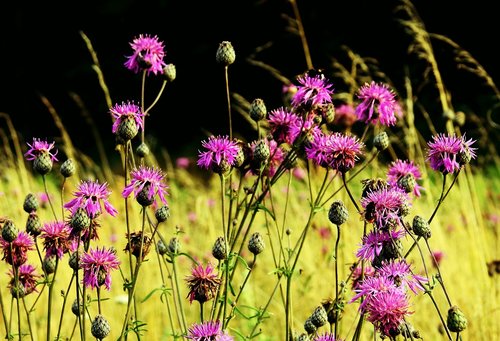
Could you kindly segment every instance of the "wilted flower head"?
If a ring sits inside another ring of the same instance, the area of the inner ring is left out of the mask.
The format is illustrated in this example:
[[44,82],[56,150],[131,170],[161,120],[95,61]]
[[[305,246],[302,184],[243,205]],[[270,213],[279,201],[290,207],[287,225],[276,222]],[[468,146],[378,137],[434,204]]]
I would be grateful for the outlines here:
[[49,154],[51,161],[58,161],[56,157],[58,152],[56,149],[54,154],[50,151],[54,148],[55,142],[50,143],[50,144],[46,141],[42,141],[38,138],[33,138],[32,144],[26,143],[30,148],[24,155],[26,156],[26,160],[31,161],[36,159],[41,154]]
[[84,274],[83,282],[86,287],[97,288],[104,284],[107,290],[110,290],[111,284],[111,270],[115,270],[119,268],[120,263],[113,248],[107,249],[104,247],[101,248],[97,247],[95,249],[91,248],[88,252],[82,255],[80,261],[80,265],[83,270]]
[[306,74],[297,78],[298,83],[297,90],[292,99],[292,105],[295,107],[301,106],[310,107],[316,107],[327,103],[331,103],[333,90],[331,89],[333,85],[322,75],[317,75],[312,77]]
[[133,192],[138,201],[142,204],[152,203],[156,201],[155,197],[157,194],[163,204],[167,205],[166,195],[168,195],[167,191],[168,187],[164,181],[165,174],[163,173],[161,169],[141,165],[137,168],[131,171],[131,180],[129,184],[127,184],[122,192],[122,196],[126,198]]
[[[413,161],[404,160],[398,160],[391,162],[387,175],[387,179],[389,184],[393,186],[398,186],[398,180],[408,174],[412,174],[415,180],[421,180],[422,176],[418,166],[415,165]],[[416,184],[413,190],[414,195],[418,197],[421,195],[420,190],[424,188],[417,183]]]
[[232,336],[228,335],[225,331],[221,330],[221,323],[218,321],[208,321],[198,324],[194,324],[189,328],[187,338],[196,341],[233,341],[234,339]]
[[378,83],[378,84],[373,81],[370,84],[366,83],[359,89],[357,95],[362,101],[355,109],[358,119],[363,121],[366,123],[379,123],[386,126],[391,126],[396,124],[396,116],[401,116],[402,114],[401,108],[395,99],[395,94],[386,84]]
[[189,289],[188,297],[191,304],[193,300],[203,303],[215,297],[217,290],[221,283],[221,279],[213,271],[215,270],[211,264],[206,264],[208,265],[204,268],[202,264],[197,266],[192,269],[192,274],[186,279]]
[[53,256],[57,256],[58,259],[61,259],[65,253],[69,250],[71,242],[69,236],[70,238],[70,229],[68,225],[63,221],[56,221],[52,222],[45,223],[41,230],[40,237],[44,239],[43,242],[44,249],[47,257]]
[[385,228],[389,226],[389,224],[399,224],[399,218],[405,216],[410,205],[407,194],[401,189],[397,187],[389,187],[387,188],[382,188],[378,190],[368,192],[361,200],[361,206],[365,209],[364,214],[365,220],[372,222],[379,228]]
[[152,242],[151,237],[145,233],[141,231],[133,232],[126,235],[128,241],[124,250],[129,252],[133,255],[138,259],[144,260],[144,257],[149,253]]
[[300,132],[300,128],[302,125],[302,119],[297,115],[282,107],[281,108],[275,109],[269,112],[268,122],[270,127],[270,132],[275,140],[279,143],[287,143],[292,145]]
[[142,70],[147,70],[148,76],[152,71],[155,75],[158,73],[163,73],[163,69],[166,64],[163,60],[165,54],[163,42],[161,42],[157,36],[152,36],[148,34],[140,34],[138,37],[134,38],[130,45],[133,50],[133,55],[127,56],[127,60],[124,65],[130,70],[136,73]]
[[433,141],[428,142],[428,147],[427,159],[430,163],[431,168],[444,174],[449,173],[453,173],[459,170],[461,166],[458,159],[459,153],[467,153],[472,160],[476,157],[475,150],[477,149],[471,147],[475,140],[470,139],[466,141],[465,136],[459,137],[448,134],[439,134],[434,136],[433,137]]
[[89,180],[85,181],[81,181],[76,192],[74,194],[75,198],[63,206],[68,209],[73,213],[80,207],[84,208],[91,219],[95,218],[102,213],[102,205],[111,216],[115,216],[119,212],[109,203],[108,199],[111,192],[108,188],[108,184],[106,183],[99,184],[98,181],[92,181]]
[[228,136],[210,136],[208,140],[202,141],[202,146],[207,150],[199,152],[198,166],[207,169],[209,169],[217,173],[222,174],[229,170],[231,166],[233,166],[239,151],[240,147],[236,141],[230,140]]
[[23,264],[27,261],[28,256],[27,252],[34,249],[35,242],[31,236],[27,233],[23,231],[20,231],[15,239],[10,243],[6,241],[0,236],[0,245],[4,251],[3,258],[8,264],[18,267]]
[[[30,264],[24,264],[18,267],[18,283],[22,291],[20,296],[24,296],[36,291],[37,279],[41,277],[41,275],[35,273],[35,267]],[[12,277],[9,283],[9,287],[11,291],[15,290],[15,281],[13,269],[9,269],[9,275]]]
[[115,133],[117,132],[120,125],[124,120],[128,119],[132,119],[135,123],[137,127],[143,129],[144,123],[144,118],[145,114],[141,110],[139,106],[131,102],[122,102],[122,104],[116,104],[110,109],[110,113],[113,115],[114,121],[112,128],[112,132]]
[[418,290],[424,291],[424,287],[420,284],[429,281],[425,277],[418,275],[413,274],[411,271],[410,265],[403,259],[399,260],[391,261],[387,262],[383,262],[381,267],[377,269],[377,275],[388,278],[394,281],[397,286],[401,287],[406,290],[408,288],[417,294]]

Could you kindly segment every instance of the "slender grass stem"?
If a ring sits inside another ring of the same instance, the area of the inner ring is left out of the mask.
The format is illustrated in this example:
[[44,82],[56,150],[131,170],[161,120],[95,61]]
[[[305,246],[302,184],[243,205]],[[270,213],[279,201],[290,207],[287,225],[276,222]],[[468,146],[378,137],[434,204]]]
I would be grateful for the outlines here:
[[47,183],[45,175],[42,175],[43,182],[44,186],[45,193],[53,214],[55,220],[57,220],[57,216],[55,212],[55,210],[53,206],[51,198],[48,191]]

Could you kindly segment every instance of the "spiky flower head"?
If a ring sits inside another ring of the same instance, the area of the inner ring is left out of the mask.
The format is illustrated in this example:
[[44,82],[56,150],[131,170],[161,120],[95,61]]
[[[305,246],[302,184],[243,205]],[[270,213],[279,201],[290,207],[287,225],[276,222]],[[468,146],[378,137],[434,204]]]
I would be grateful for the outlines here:
[[148,167],[141,164],[139,167],[131,171],[131,180],[129,184],[127,184],[122,192],[122,197],[127,198],[133,191],[137,201],[143,206],[148,206],[152,204],[156,201],[156,195],[159,197],[163,204],[167,205],[166,195],[168,195],[167,191],[168,187],[164,182],[165,175],[160,168],[152,167]]
[[97,314],[92,322],[91,328],[91,332],[94,337],[99,340],[103,339],[109,335],[111,329],[109,323],[106,318],[100,314]]
[[41,230],[40,238],[43,238],[43,246],[47,256],[51,256],[53,255],[60,259],[63,257],[64,253],[68,252],[70,245],[70,229],[66,222],[62,221],[54,221],[45,223]]
[[221,329],[222,325],[219,321],[208,321],[197,324],[196,323],[189,327],[187,338],[194,341],[233,341],[234,338]]
[[293,95],[292,104],[295,107],[304,107],[308,109],[313,109],[328,103],[332,102],[333,86],[324,75],[320,74],[321,75],[310,76],[307,74],[297,77],[297,80],[300,85],[297,86],[297,92]]
[[225,66],[228,66],[234,63],[236,56],[234,48],[231,42],[227,41],[222,41],[219,45],[217,50],[216,53],[216,62]]
[[145,115],[142,111],[140,107],[132,102],[128,101],[129,102],[123,102],[120,104],[116,104],[109,110],[114,120],[112,127],[112,132],[116,134],[125,141],[131,140],[132,138],[136,136],[139,130],[144,128],[144,117]]
[[359,285],[364,281],[364,279],[371,277],[375,275],[375,268],[367,264],[366,263],[363,267],[360,265],[356,265],[356,263],[351,266],[352,274],[352,282],[351,286],[353,290],[354,290],[358,289]]
[[461,154],[467,154],[473,160],[476,156],[475,152],[476,148],[471,147],[475,140],[470,139],[466,141],[465,136],[459,137],[449,134],[440,134],[433,136],[433,141],[427,142],[428,146],[427,159],[430,163],[431,168],[444,174],[457,172],[461,167],[459,161],[462,160]]
[[401,116],[402,114],[401,108],[396,100],[394,91],[385,84],[372,81],[370,84],[366,83],[357,91],[357,97],[362,101],[358,105],[355,110],[358,119],[367,123],[379,123],[386,126],[391,126],[395,125],[397,120],[396,116]]
[[317,328],[314,324],[311,317],[308,317],[304,323],[304,328],[306,332],[310,335],[315,333],[317,329]]
[[101,248],[98,247],[94,248],[90,248],[88,252],[82,254],[80,260],[80,266],[83,270],[84,275],[83,282],[85,286],[94,289],[99,287],[105,285],[106,289],[110,291],[111,285],[111,270],[115,270],[119,268],[120,262],[116,255],[116,251],[112,248],[108,249],[104,247]]
[[36,270],[34,266],[30,264],[24,264],[18,267],[18,287],[16,288],[15,282],[14,273],[12,269],[9,270],[9,275],[11,276],[11,280],[9,282],[9,286],[10,290],[14,297],[23,297],[35,291],[38,291],[36,290],[37,280],[42,277],[34,271]]
[[355,112],[355,109],[352,104],[345,103],[343,104],[337,105],[335,108],[335,117],[333,123],[336,125],[338,125],[346,127],[351,127],[357,120],[357,116]]
[[364,209],[364,217],[367,222],[373,222],[377,228],[384,229],[395,223],[399,225],[400,218],[407,214],[408,207],[410,204],[407,193],[398,187],[389,187],[367,193],[366,197],[361,199],[361,204]]
[[28,193],[25,198],[24,202],[23,203],[23,208],[26,213],[30,213],[37,210],[39,206],[39,202],[37,196],[32,193]]
[[346,222],[347,221],[349,215],[347,209],[342,200],[335,200],[331,205],[328,213],[328,217],[330,221],[334,224],[339,226]]
[[357,257],[365,260],[374,261],[376,257],[380,256],[383,250],[386,245],[391,245],[401,239],[405,234],[404,230],[391,230],[387,231],[375,229],[374,230],[365,235],[362,239],[362,243],[356,254]]
[[140,258],[142,262],[145,257],[150,251],[152,240],[150,236],[146,234],[141,231],[136,231],[126,235],[128,241],[125,247],[124,251],[130,252],[133,255],[138,259]]
[[143,158],[149,155],[150,151],[149,147],[148,146],[146,143],[143,142],[139,144],[139,145],[136,149],[136,153],[139,157]]
[[215,297],[217,291],[221,283],[221,280],[218,275],[214,273],[214,268],[210,263],[205,267],[200,264],[192,269],[192,274],[186,278],[189,289],[188,297],[191,304],[193,300],[203,303],[210,300]]
[[42,264],[42,267],[45,273],[47,274],[51,274],[55,272],[58,261],[58,259],[56,255],[50,255],[46,254],[44,257]]
[[341,339],[337,338],[335,338],[335,335],[331,333],[326,332],[326,333],[316,335],[316,337],[311,341],[342,341]]
[[73,159],[69,158],[61,164],[60,171],[61,175],[66,178],[70,177],[75,173],[76,169],[75,163],[74,163]]
[[165,222],[170,216],[170,209],[168,205],[163,205],[155,210],[155,216],[158,222]]
[[236,141],[230,140],[228,136],[210,136],[208,140],[202,141],[202,147],[206,149],[205,151],[199,151],[199,158],[196,164],[200,167],[211,170],[219,174],[224,174],[229,171],[236,161],[240,147]]
[[58,151],[52,152],[50,151],[54,148],[55,142],[49,143],[38,138],[33,138],[32,144],[26,143],[31,148],[24,154],[27,161],[33,161],[33,167],[39,174],[44,175],[51,171],[54,161],[58,161],[56,157]]
[[111,204],[108,200],[111,192],[108,188],[108,184],[105,182],[101,184],[97,181],[86,180],[80,182],[77,189],[74,193],[75,198],[63,206],[68,209],[69,209],[72,214],[80,207],[84,208],[91,219],[95,218],[101,214],[103,206],[107,213],[114,217],[118,212]]
[[387,262],[382,262],[382,266],[377,269],[377,275],[386,277],[394,281],[397,286],[403,288],[404,290],[409,289],[416,294],[420,291],[424,291],[424,288],[421,283],[425,283],[428,282],[428,279],[422,276],[414,274],[412,272],[410,264],[407,263],[405,259],[396,260]]
[[147,71],[148,76],[151,72],[155,74],[159,73],[162,74],[165,63],[163,60],[165,55],[164,46],[157,36],[152,36],[149,34],[140,34],[139,36],[134,38],[130,45],[133,51],[133,55],[127,56],[126,62],[124,63],[125,67],[134,72],[137,73],[141,71]]
[[267,114],[267,109],[264,100],[260,98],[255,98],[251,103],[249,111],[249,115],[253,120],[257,122],[265,118]]
[[28,257],[28,251],[33,250],[35,244],[34,240],[30,235],[23,231],[20,231],[15,239],[11,242],[9,242],[0,237],[0,245],[4,251],[3,258],[8,264],[13,265],[18,267],[26,262]]
[[332,134],[330,138],[331,142],[332,158],[330,162],[330,166],[334,169],[342,173],[345,173],[354,167],[355,163],[359,158],[365,145],[355,136],[351,136],[341,133],[337,132]]
[[180,251],[180,242],[178,237],[172,237],[169,241],[168,247],[168,251],[173,254],[178,254]]
[[298,136],[300,132],[300,128],[302,125],[303,120],[296,114],[281,106],[280,108],[272,110],[269,113],[268,121],[271,135],[272,135],[274,140],[280,144],[285,143],[292,145]]
[[447,320],[447,325],[448,329],[452,332],[460,332],[466,329],[468,321],[462,311],[456,306],[452,306],[448,311]]
[[390,185],[395,186],[400,186],[400,179],[410,174],[411,174],[416,182],[413,188],[413,194],[418,197],[421,195],[421,190],[424,188],[418,184],[418,181],[422,179],[422,176],[418,166],[415,165],[413,161],[405,160],[401,160],[399,159],[392,162],[389,167],[387,174],[387,181]]

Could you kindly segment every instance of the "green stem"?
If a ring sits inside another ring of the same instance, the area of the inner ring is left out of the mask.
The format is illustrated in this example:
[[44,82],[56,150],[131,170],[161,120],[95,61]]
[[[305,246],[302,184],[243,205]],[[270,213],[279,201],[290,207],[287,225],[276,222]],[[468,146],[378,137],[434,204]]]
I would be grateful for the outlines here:
[[47,337],[46,339],[47,341],[51,341],[50,334],[51,336],[51,320],[52,306],[53,288],[55,283],[55,279],[58,267],[59,260],[56,254],[56,263],[54,272],[52,275],[52,279],[50,283],[49,284],[48,303],[47,308],[47,324],[46,333]]
[[228,67],[227,64],[224,68],[225,74],[225,83],[226,93],[227,103],[229,122],[229,139],[232,140],[233,133],[232,130],[232,119],[231,110],[230,93],[229,88],[228,71]]
[[258,326],[259,326],[263,319],[263,317],[269,306],[280,284],[281,278],[284,276],[280,275],[279,275],[275,286],[266,304],[260,313],[257,319],[257,323],[254,326],[252,330],[248,339],[252,339],[257,335],[254,335],[255,332]]
[[144,143],[145,139],[145,130],[146,113],[144,109],[145,93],[145,85],[147,70],[144,70],[142,74],[141,89],[141,111],[145,114],[143,117],[143,125],[141,133],[141,142]]
[[342,172],[342,180],[347,193],[348,193],[349,197],[354,205],[356,209],[358,212],[359,213],[361,212],[357,203],[347,185],[346,178],[345,179],[345,174],[346,173]]
[[[20,310],[20,306],[19,301],[21,294],[19,284],[19,280],[18,267],[13,264],[12,266],[13,270],[14,279],[14,283],[16,290],[16,300],[17,314],[18,334],[19,340],[21,341],[22,337],[21,327]],[[9,243],[9,246],[11,254],[13,254],[12,251],[12,243]]]
[[151,109],[156,105],[162,94],[164,90],[167,83],[167,80],[164,80],[163,82],[160,90],[152,104],[146,109],[144,113],[147,114],[148,114]]
[[5,309],[3,301],[3,296],[1,290],[0,293],[0,308],[2,315],[2,317],[4,324],[6,335],[7,337],[10,333],[10,330],[7,321],[8,321],[5,312],[6,311]]
[[34,340],[33,335],[33,331],[31,323],[30,315],[27,309],[27,308],[24,296],[22,298],[23,307],[25,311],[28,325],[30,333],[30,337],[32,341]]
[[178,303],[179,305],[179,309],[181,313],[183,332],[187,334],[187,329],[186,318],[180,294],[180,289],[178,279],[178,274],[176,262],[176,257],[175,255],[172,259],[173,272],[175,284],[177,289],[176,291]]
[[44,186],[45,193],[53,214],[55,220],[57,220],[57,217],[53,206],[52,201],[49,194],[47,186],[46,179],[45,175],[42,175],[43,182]]
[[60,316],[58,329],[57,333],[56,340],[59,340],[60,339],[60,335],[61,329],[64,313],[65,307],[67,302],[68,294],[71,288],[72,283],[75,277],[75,276],[74,272],[71,278],[67,289],[64,295],[63,303],[62,305],[61,312]]
[[336,309],[335,315],[335,324],[334,339],[337,339],[338,332],[337,334],[338,317],[340,312],[336,308],[337,308],[338,302],[339,304],[338,297],[338,247],[340,239],[341,230],[340,229],[340,225],[336,225],[337,227],[337,236],[335,246],[335,298],[334,309]]

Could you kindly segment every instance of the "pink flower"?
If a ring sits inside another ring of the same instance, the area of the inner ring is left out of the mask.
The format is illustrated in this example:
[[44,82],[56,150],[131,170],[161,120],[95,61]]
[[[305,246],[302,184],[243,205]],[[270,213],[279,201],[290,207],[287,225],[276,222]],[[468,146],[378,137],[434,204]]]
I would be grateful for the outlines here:
[[428,282],[428,279],[422,276],[413,274],[409,266],[404,259],[401,260],[398,260],[386,262],[384,261],[381,267],[377,269],[377,275],[380,276],[386,277],[393,280],[396,284],[396,285],[406,289],[408,288],[416,294],[418,293],[418,290],[424,291],[424,288],[421,283]]
[[444,257],[444,252],[438,250],[433,252],[431,257],[432,261],[434,267],[438,267],[442,261]]
[[192,274],[186,280],[189,287],[188,297],[191,304],[193,300],[203,303],[215,297],[217,291],[221,283],[221,279],[214,272],[213,266],[209,263],[205,268],[201,265],[196,266],[192,270]]
[[141,34],[130,43],[133,50],[133,55],[127,56],[127,60],[124,65],[130,70],[136,73],[142,70],[147,71],[148,75],[152,72],[156,75],[158,73],[162,74],[164,66],[166,65],[163,59],[165,55],[163,42],[159,41],[158,37],[147,34]]
[[334,169],[342,173],[345,173],[354,167],[355,163],[358,159],[362,152],[364,145],[357,137],[351,136],[336,132],[331,135],[330,138],[331,141],[332,159],[330,162],[330,166]]
[[42,154],[46,154],[49,155],[52,161],[58,161],[56,157],[58,152],[56,149],[55,153],[50,152],[54,148],[55,142],[50,143],[50,144],[46,141],[42,141],[37,138],[33,138],[32,144],[27,143],[30,148],[24,155],[26,156],[26,160],[30,161],[34,160]]
[[402,116],[401,106],[396,101],[394,92],[385,84],[380,83],[378,84],[373,81],[370,84],[366,83],[359,89],[357,95],[362,101],[356,108],[355,111],[358,118],[366,123],[379,123],[386,126],[391,126],[396,124],[396,116]]
[[[393,186],[398,186],[398,180],[408,174],[412,174],[415,180],[421,180],[422,177],[419,169],[412,161],[404,160],[398,160],[391,162],[387,175],[388,183]],[[416,184],[413,191],[415,196],[420,197],[420,190],[424,188],[417,183]]]
[[117,132],[120,125],[123,121],[129,118],[132,118],[137,126],[143,129],[144,125],[144,118],[145,114],[141,110],[139,106],[133,103],[129,102],[122,102],[122,104],[116,104],[109,110],[115,120],[112,127],[112,132],[115,133]]
[[48,257],[54,255],[61,259],[65,253],[69,250],[71,242],[69,236],[70,238],[70,229],[68,225],[63,221],[56,221],[52,222],[45,223],[41,230],[40,237],[44,239],[43,243],[47,258]]
[[362,244],[356,253],[356,257],[367,260],[372,261],[378,256],[379,256],[384,246],[389,243],[393,243],[399,239],[406,234],[404,230],[395,231],[393,230],[387,231],[375,229],[369,233],[364,236],[362,240]]
[[286,109],[282,107],[270,111],[268,121],[270,129],[270,132],[275,140],[280,144],[285,143],[292,145],[299,134],[302,126],[302,119],[297,115]]
[[229,335],[221,329],[221,323],[218,321],[208,321],[197,324],[193,324],[189,329],[187,338],[196,341],[232,341],[235,339]]
[[374,296],[372,296],[366,300],[365,311],[367,315],[367,320],[373,324],[376,329],[387,336],[392,335],[392,332],[395,332],[406,316],[414,313],[409,310],[409,304],[407,295],[403,291],[396,289],[381,292]]
[[322,75],[317,75],[313,77],[307,75],[298,77],[297,81],[301,84],[297,86],[297,92],[293,95],[292,104],[295,107],[301,106],[310,107],[315,107],[332,102],[332,98],[333,90],[331,89],[333,85]]
[[180,157],[176,159],[176,164],[177,168],[186,169],[188,168],[191,162],[189,158],[187,157]]
[[115,270],[119,268],[120,262],[116,256],[116,252],[113,248],[107,249],[103,247],[101,249],[98,247],[94,249],[91,248],[88,252],[83,254],[80,260],[80,265],[83,270],[84,275],[83,282],[86,287],[95,288],[102,286],[104,284],[107,290],[110,290],[111,286],[111,270]]
[[372,222],[379,228],[384,228],[388,226],[388,224],[400,224],[400,218],[406,215],[410,204],[407,193],[398,187],[390,187],[368,192],[361,200],[361,206],[365,209],[364,214],[365,220]]
[[476,148],[471,147],[475,141],[471,139],[465,141],[465,136],[461,137],[457,137],[454,135],[449,135],[439,134],[433,137],[433,141],[428,142],[428,147],[427,159],[430,163],[431,168],[444,174],[449,173],[453,173],[459,170],[461,166],[459,163],[461,157],[460,153],[466,153],[473,160],[476,156],[475,152]]
[[355,110],[355,108],[350,104],[342,104],[337,106],[336,105],[335,111],[334,124],[349,127],[353,125],[357,120],[357,116]]
[[234,141],[229,140],[229,136],[210,136],[208,140],[202,141],[202,145],[206,150],[199,153],[198,166],[206,169],[210,169],[217,173],[223,173],[229,168],[234,165],[237,156],[240,150],[240,146]]
[[131,180],[129,184],[127,184],[122,192],[122,197],[127,198],[133,191],[136,198],[139,198],[141,193],[145,194],[146,198],[144,198],[146,202],[154,202],[157,194],[163,204],[167,205],[166,195],[168,195],[167,191],[168,187],[164,182],[165,175],[163,173],[160,169],[153,167],[149,167],[141,165],[138,168],[131,171]]
[[63,206],[68,209],[69,209],[72,214],[80,207],[84,208],[91,219],[95,218],[101,214],[103,205],[105,209],[111,216],[115,216],[119,212],[109,203],[108,199],[111,192],[108,188],[108,184],[106,183],[99,184],[97,180],[93,181],[87,180],[89,181],[81,181],[76,192],[74,194],[75,198]]
[[[24,264],[19,266],[18,271],[18,285],[22,288],[22,292],[21,297],[29,294],[37,290],[36,289],[37,282],[41,275],[35,273],[35,266],[28,264]],[[15,281],[13,269],[9,269],[9,274],[11,277],[9,284],[9,288],[13,289],[15,286]]]
[[23,231],[20,231],[17,236],[15,240],[10,243],[6,241],[0,236],[0,245],[4,251],[3,258],[8,264],[18,267],[25,263],[28,258],[28,251],[33,250],[35,243],[32,237],[27,233]]

